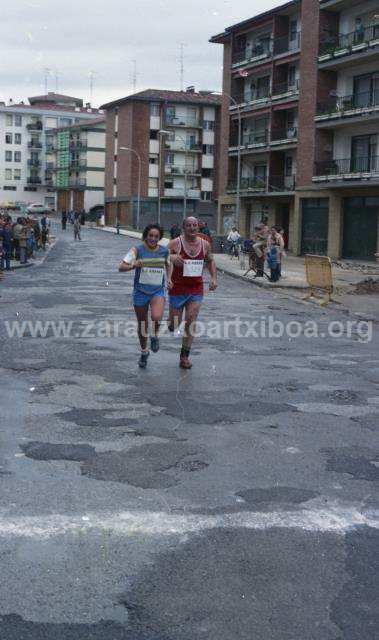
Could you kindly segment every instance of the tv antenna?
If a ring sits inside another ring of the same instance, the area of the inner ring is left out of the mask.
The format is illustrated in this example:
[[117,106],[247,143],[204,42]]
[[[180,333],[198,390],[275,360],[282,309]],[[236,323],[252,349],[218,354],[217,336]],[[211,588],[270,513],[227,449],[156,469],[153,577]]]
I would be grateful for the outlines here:
[[135,59],[133,59],[132,62],[132,69],[131,78],[132,82],[133,92],[136,92],[137,82],[137,63]]
[[180,91],[183,91],[184,85],[184,50],[185,44],[181,42],[180,47],[180,55],[179,59],[180,65]]
[[46,96],[48,92],[48,80],[51,73],[51,70],[48,68],[44,68],[44,80],[45,92]]
[[90,103],[92,106],[93,98],[94,79],[94,78],[97,72],[90,70],[89,73],[89,87]]

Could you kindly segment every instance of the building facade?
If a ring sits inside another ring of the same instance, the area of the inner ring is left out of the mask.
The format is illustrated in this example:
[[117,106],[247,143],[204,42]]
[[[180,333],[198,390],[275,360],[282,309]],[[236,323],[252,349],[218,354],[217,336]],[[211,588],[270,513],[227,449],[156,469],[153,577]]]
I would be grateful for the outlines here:
[[217,217],[219,136],[220,132],[220,97],[207,92],[196,93],[192,88],[182,92],[154,90],[147,90],[105,105],[107,126],[106,139],[105,213],[107,224],[137,225],[138,198],[140,202],[140,225],[158,220],[166,227],[182,221],[184,215],[194,214],[206,220],[211,227],[215,228]]
[[72,210],[88,212],[93,206],[104,206],[105,139],[105,117],[88,122],[55,129],[50,132],[47,140],[46,151],[46,181],[55,189],[57,196],[56,207],[58,211],[68,211]]
[[[219,231],[224,231],[235,215],[238,155],[241,159],[240,189],[241,199],[240,227],[244,234],[251,235],[255,225],[261,218],[283,226],[288,237],[289,249],[297,254],[311,253],[326,254],[332,257],[371,260],[378,249],[379,165],[378,141],[379,129],[379,8],[377,0],[296,0],[227,29],[211,41],[224,44],[224,61],[219,212]],[[242,139],[238,145],[238,115],[242,120]]]
[[92,108],[88,105],[83,106],[83,101],[79,99],[54,93],[50,93],[46,95],[29,98],[29,104],[0,104],[0,202],[39,203],[56,208],[56,192],[51,180],[51,174],[47,165],[51,162],[48,152],[51,146],[54,136],[52,132],[58,127],[63,127],[82,122],[90,122],[99,118],[100,110]]

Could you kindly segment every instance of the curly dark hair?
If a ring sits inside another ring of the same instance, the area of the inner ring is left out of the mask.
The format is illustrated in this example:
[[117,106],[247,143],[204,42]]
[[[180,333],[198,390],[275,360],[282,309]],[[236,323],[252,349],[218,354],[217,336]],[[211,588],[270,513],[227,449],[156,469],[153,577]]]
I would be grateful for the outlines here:
[[164,233],[164,229],[160,225],[153,223],[151,223],[146,226],[143,231],[142,236],[142,240],[146,240],[147,237],[150,230],[154,229],[158,230],[160,237],[160,241],[162,238]]

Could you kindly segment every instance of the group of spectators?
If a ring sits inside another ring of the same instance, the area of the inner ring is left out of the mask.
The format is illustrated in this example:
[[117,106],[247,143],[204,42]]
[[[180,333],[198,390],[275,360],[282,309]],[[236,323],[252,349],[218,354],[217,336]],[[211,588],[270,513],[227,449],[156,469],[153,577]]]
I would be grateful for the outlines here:
[[[256,272],[256,277],[264,277],[265,260],[270,270],[270,282],[278,282],[282,273],[281,269],[285,245],[284,230],[278,225],[268,227],[263,221],[255,227],[252,239],[252,249],[255,258]],[[233,246],[239,245],[242,239],[236,227],[233,227],[227,237],[228,242]]]
[[50,221],[45,214],[40,219],[36,219],[28,215],[18,216],[14,220],[8,212],[0,211],[0,270],[11,270],[11,260],[19,262],[21,264],[26,264],[30,258],[34,257],[37,250],[45,250],[48,242],[50,229]]
[[74,240],[81,240],[81,226],[85,224],[85,211],[68,211],[63,210],[61,213],[61,220],[62,230],[66,230],[67,226],[67,222],[73,225],[74,235]]

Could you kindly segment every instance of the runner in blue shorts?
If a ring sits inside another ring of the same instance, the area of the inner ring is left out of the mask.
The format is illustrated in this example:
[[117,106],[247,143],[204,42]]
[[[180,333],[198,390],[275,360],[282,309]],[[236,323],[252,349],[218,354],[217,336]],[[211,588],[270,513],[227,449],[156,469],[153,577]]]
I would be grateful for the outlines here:
[[152,322],[152,332],[150,338],[150,348],[155,354],[159,349],[159,339],[158,334],[164,311],[165,299],[165,274],[168,283],[170,279],[170,261],[168,248],[158,245],[163,236],[163,230],[159,225],[151,224],[144,229],[142,236],[143,243],[131,249],[120,264],[119,271],[124,272],[135,270],[133,294],[133,302],[138,324],[138,334],[141,350],[140,358],[138,363],[140,368],[146,368],[149,354],[148,344],[149,306]]

